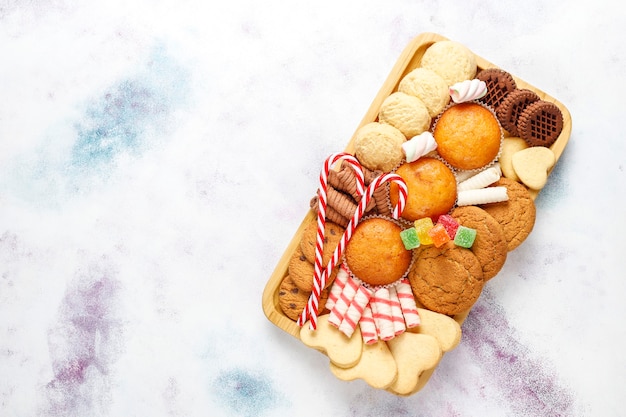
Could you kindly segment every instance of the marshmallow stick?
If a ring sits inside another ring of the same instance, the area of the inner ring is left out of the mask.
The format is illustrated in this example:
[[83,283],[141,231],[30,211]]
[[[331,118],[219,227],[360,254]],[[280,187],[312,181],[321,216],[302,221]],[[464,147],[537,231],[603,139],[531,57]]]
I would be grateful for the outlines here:
[[325,307],[330,311],[332,310],[335,304],[344,288],[346,283],[349,278],[349,274],[344,268],[340,268],[337,274],[330,291]]
[[488,186],[499,180],[501,176],[499,170],[493,167],[491,167],[474,175],[468,179],[460,183],[457,188],[457,191],[464,191],[474,189],[480,189]]
[[389,294],[389,290],[386,288],[381,288],[375,292],[373,302],[375,306],[373,313],[380,338],[384,341],[392,339],[395,335],[392,316]]
[[351,337],[362,315],[365,308],[368,304],[373,292],[374,291],[361,285],[358,289],[349,307],[344,316],[339,328],[339,330],[349,338]]
[[365,344],[371,344],[376,343],[378,339],[378,335],[376,326],[371,306],[372,306],[371,302],[364,310],[359,323],[360,328],[362,337]]
[[508,200],[507,187],[498,186],[496,187],[490,187],[479,189],[460,191],[457,196],[457,205],[459,206],[476,205],[499,202]]
[[353,278],[348,278],[348,279],[341,293],[329,315],[328,322],[338,328],[343,320],[344,316],[356,294],[359,285]]
[[394,334],[397,336],[404,332],[406,329],[406,327],[400,304],[396,290],[397,289],[393,286],[389,288],[390,301],[392,320],[394,328]]
[[396,286],[397,295],[399,300],[404,318],[407,328],[417,327],[421,322],[415,301],[409,281],[405,278],[400,281]]

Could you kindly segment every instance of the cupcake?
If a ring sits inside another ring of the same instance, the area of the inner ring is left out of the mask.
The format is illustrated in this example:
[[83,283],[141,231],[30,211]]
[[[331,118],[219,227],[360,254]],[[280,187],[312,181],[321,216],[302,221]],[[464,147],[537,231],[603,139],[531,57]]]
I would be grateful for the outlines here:
[[[451,169],[438,159],[430,157],[422,157],[413,162],[400,165],[394,172],[403,178],[407,186],[408,195],[402,218],[413,221],[429,216],[435,222],[439,215],[448,213],[455,204],[457,195],[456,179]],[[389,198],[393,207],[398,203],[398,186],[394,183],[390,184]]]
[[345,263],[351,273],[360,280],[373,287],[391,284],[405,276],[412,262],[412,252],[405,249],[400,233],[403,229],[398,223],[390,219],[379,217],[373,217],[364,220],[359,223],[345,249]]
[[498,120],[492,111],[483,105],[473,102],[467,102],[448,107],[437,120],[433,130],[433,135],[437,144],[437,150],[440,156],[455,169],[462,170],[474,170],[489,166],[497,157],[500,150],[503,134]]

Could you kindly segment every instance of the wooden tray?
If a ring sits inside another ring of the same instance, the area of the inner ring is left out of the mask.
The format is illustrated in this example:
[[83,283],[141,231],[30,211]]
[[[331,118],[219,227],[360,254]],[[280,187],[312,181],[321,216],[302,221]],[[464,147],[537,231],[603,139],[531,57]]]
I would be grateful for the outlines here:
[[[287,275],[289,261],[300,242],[302,234],[307,225],[316,218],[312,210],[309,210],[286,249],[265,287],[262,298],[262,304],[264,312],[268,319],[277,326],[294,337],[299,338],[300,327],[283,313],[279,305],[278,290],[282,280]],[[437,41],[447,40],[447,38],[434,33],[423,33],[414,38],[403,51],[372,103],[360,124],[355,131],[366,124],[377,120],[379,109],[384,100],[392,93],[396,91],[399,83],[404,76],[414,69],[420,66],[421,59],[427,48]],[[563,114],[563,129],[560,135],[551,148],[555,155],[557,163],[569,139],[572,127],[571,117],[567,108],[557,100],[512,74],[516,82],[518,88],[525,88],[536,92],[541,99],[554,103],[559,107]],[[478,70],[489,68],[498,68],[494,64],[476,55]],[[345,151],[354,154],[354,144],[355,134],[346,146]],[[467,316],[468,312],[454,317],[461,325]],[[538,191],[531,191],[532,199],[536,198]],[[311,190],[313,194],[316,190]]]

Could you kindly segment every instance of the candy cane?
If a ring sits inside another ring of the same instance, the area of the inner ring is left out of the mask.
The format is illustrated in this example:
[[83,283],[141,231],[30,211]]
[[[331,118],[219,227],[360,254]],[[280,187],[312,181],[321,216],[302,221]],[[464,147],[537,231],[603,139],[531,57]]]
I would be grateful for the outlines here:
[[[368,205],[373,197],[375,190],[387,181],[396,183],[398,187],[399,193],[398,201],[392,212],[393,218],[398,219],[405,208],[408,191],[405,181],[399,175],[392,173],[387,173],[381,175],[372,181],[366,190],[353,216],[347,226],[328,264],[320,277],[321,289],[327,278],[338,263],[348,242],[352,236],[354,231],[364,214]],[[310,319],[310,328],[315,331],[317,324],[317,316],[319,304],[320,291],[316,292],[314,287],[308,302],[297,322],[299,326],[303,326],[308,316]]]
[[328,274],[324,277],[322,273],[323,252],[327,201],[328,179],[329,173],[333,165],[340,160],[344,160],[351,165],[355,172],[357,192],[361,195],[364,193],[364,175],[362,167],[355,157],[345,152],[341,152],[330,155],[325,161],[319,177],[318,198],[317,229],[315,253],[314,275],[312,293],[308,303],[298,320],[298,325],[302,326],[310,314],[310,311],[314,311],[314,317],[311,324],[316,327],[316,318],[319,307],[319,301],[321,292],[325,285]]

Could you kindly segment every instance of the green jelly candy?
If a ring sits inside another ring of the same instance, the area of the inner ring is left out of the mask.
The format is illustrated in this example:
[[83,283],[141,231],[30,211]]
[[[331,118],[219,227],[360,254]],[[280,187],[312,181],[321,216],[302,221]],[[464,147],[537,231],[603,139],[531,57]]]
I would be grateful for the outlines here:
[[476,234],[476,230],[471,228],[460,225],[457,230],[455,235],[454,242],[457,246],[460,246],[466,248],[471,248],[475,240]]
[[420,246],[420,242],[417,234],[417,230],[413,227],[400,231],[400,236],[402,241],[404,245],[407,250],[411,250],[416,248]]

